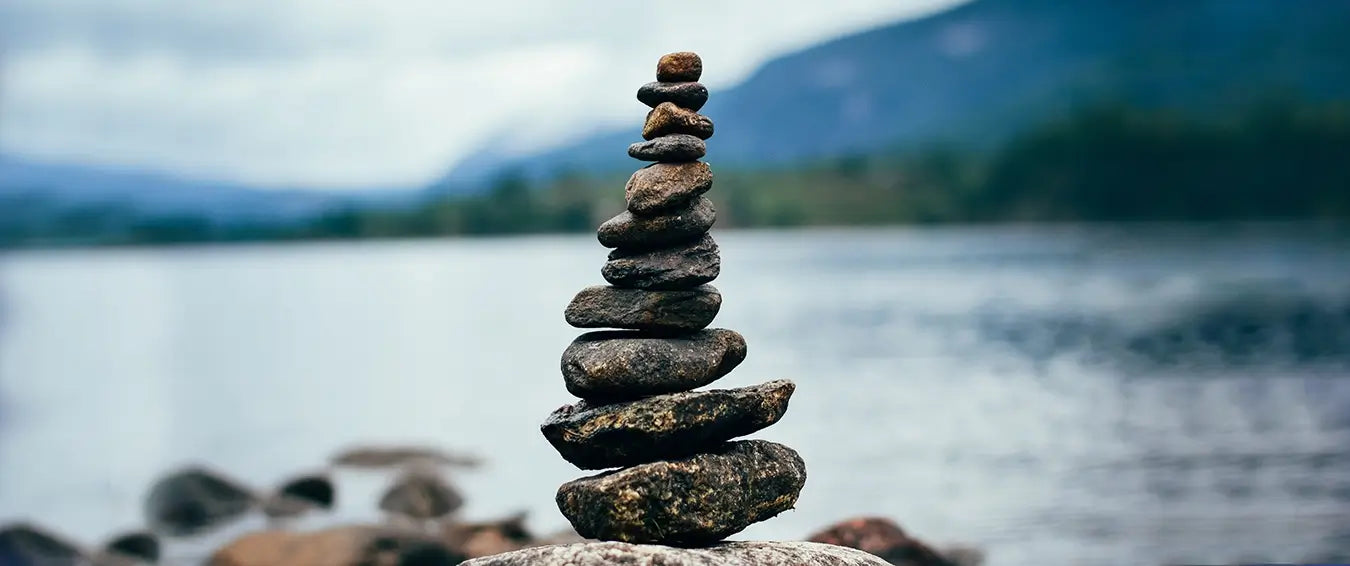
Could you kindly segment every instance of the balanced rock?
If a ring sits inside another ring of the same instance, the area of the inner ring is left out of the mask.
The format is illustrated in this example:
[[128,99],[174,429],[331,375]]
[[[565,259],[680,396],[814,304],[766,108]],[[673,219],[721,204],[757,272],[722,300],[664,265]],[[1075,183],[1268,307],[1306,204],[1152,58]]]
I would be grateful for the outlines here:
[[610,248],[625,248],[631,250],[652,249],[693,240],[708,232],[715,223],[716,216],[714,206],[709,199],[701,196],[695,198],[683,207],[657,216],[637,216],[627,210],[601,224],[596,234],[601,244]]
[[578,293],[564,311],[566,321],[575,328],[608,328],[642,330],[662,332],[689,332],[703,329],[711,323],[721,306],[721,295],[713,285],[705,284],[695,288],[686,290],[654,291],[603,286],[587,287]]
[[646,545],[617,542],[595,542],[537,547],[470,560],[463,566],[608,566],[619,564],[630,566],[889,566],[886,562],[877,557],[855,549],[810,542],[739,542],[728,542],[705,548],[675,548],[659,545]]
[[651,82],[640,87],[637,93],[637,99],[648,106],[654,108],[662,103],[669,102],[681,107],[694,111],[700,110],[708,99],[709,93],[705,86],[697,82]]
[[560,408],[550,415],[541,428],[544,435],[566,460],[583,469],[601,469],[647,463],[662,459],[673,459],[687,457],[701,451],[713,449],[725,441],[750,434],[773,424],[782,418],[795,387],[791,381],[778,380],[759,385],[733,389],[670,393],[627,402],[596,404],[586,401]]
[[727,374],[744,360],[747,354],[747,343],[739,333],[724,329],[706,329],[689,335],[674,337],[660,337],[632,331],[603,331],[586,333],[576,339],[564,352],[562,358],[562,371],[567,390],[578,397],[593,399],[626,399],[691,390],[708,384]]
[[631,251],[621,248],[612,251],[601,272],[603,277],[611,284],[620,287],[660,290],[685,289],[713,281],[720,274],[720,257],[717,246],[711,236],[706,234],[700,239],[690,243],[673,247],[646,251]]
[[571,481],[560,487],[557,496],[558,506],[580,535],[589,538],[626,542],[693,546],[713,543],[793,507],[806,479],[805,463],[796,452],[786,446],[760,440],[730,442],[708,452],[683,459],[653,462]]
[[678,208],[712,188],[713,177],[710,167],[704,162],[696,161],[681,163],[656,163],[638,170],[630,178],[625,187],[627,210],[637,215],[650,216]]
[[662,162],[683,162],[696,160],[706,155],[706,143],[701,139],[695,136],[687,134],[670,134],[647,141],[631,144],[628,150],[629,156],[640,160]]
[[702,67],[701,58],[694,52],[676,52],[664,55],[658,60],[656,76],[658,81],[667,82],[697,81],[701,77]]
[[665,102],[658,105],[649,112],[643,127],[642,137],[647,140],[671,134],[688,134],[704,140],[710,138],[714,132],[714,124],[709,118],[691,110],[683,108],[669,102]]

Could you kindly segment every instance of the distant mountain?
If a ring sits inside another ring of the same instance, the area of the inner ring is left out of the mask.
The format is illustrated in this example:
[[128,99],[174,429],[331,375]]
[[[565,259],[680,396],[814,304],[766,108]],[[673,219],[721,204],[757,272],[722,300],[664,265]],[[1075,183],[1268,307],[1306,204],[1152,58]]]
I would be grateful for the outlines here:
[[[976,146],[995,143],[1019,128],[1066,114],[1087,104],[1111,101],[1139,107],[1164,107],[1213,113],[1276,95],[1313,100],[1350,99],[1350,0],[977,0],[934,15],[848,36],[770,61],[737,87],[713,93],[703,112],[715,121],[716,133],[709,143],[710,160],[721,166],[763,166],[857,152],[871,152],[936,139]],[[632,126],[531,155],[509,155],[492,146],[461,161],[435,188],[444,191],[475,190],[508,169],[538,178],[563,170],[614,171],[634,168],[625,147],[640,138],[640,107],[636,107]],[[706,61],[706,68],[715,74],[717,61]]]
[[263,187],[214,181],[189,179],[148,171],[35,161],[0,153],[0,199],[29,198],[38,199],[52,207],[66,209],[94,206],[113,206],[147,216],[196,215],[224,224],[239,222],[283,223],[304,219],[340,206],[353,205],[399,205],[420,199],[420,191],[375,188],[359,191],[328,191]]

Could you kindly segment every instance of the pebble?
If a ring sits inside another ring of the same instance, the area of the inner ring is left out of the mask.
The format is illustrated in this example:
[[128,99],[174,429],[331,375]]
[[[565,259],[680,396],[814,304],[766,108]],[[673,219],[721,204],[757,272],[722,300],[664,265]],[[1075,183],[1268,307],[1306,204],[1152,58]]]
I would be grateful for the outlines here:
[[601,271],[603,277],[611,284],[618,287],[660,290],[675,290],[692,288],[715,280],[720,272],[720,258],[718,248],[711,235],[705,234],[700,240],[677,246],[645,251],[629,251],[621,247],[611,252]]
[[703,161],[673,164],[669,163],[656,163],[638,170],[631,176],[625,187],[627,210],[637,215],[650,216],[667,212],[678,208],[711,189],[713,177],[710,167]]
[[552,413],[541,427],[543,434],[564,459],[583,469],[601,469],[635,465],[690,456],[699,452],[711,450],[727,440],[747,435],[778,422],[786,411],[795,386],[791,381],[779,380],[749,387],[664,394],[632,401],[600,404],[584,401],[560,408]]
[[601,224],[597,232],[598,241],[604,246],[610,248],[625,248],[630,250],[651,249],[690,241],[708,232],[716,221],[715,208],[709,199],[699,196],[681,208],[656,216],[637,216],[626,210]]
[[671,134],[643,142],[633,143],[628,149],[628,155],[633,158],[646,161],[667,162],[681,162],[694,161],[706,155],[706,143],[697,137],[686,134]]
[[706,284],[693,289],[676,291],[653,291],[637,289],[627,289],[610,286],[591,286],[580,291],[564,310],[565,320],[573,326],[580,328],[608,328],[642,330],[672,333],[687,333],[703,329],[711,323],[721,306],[721,296],[715,287]]
[[640,87],[637,93],[637,99],[648,106],[654,108],[664,102],[670,102],[688,110],[697,111],[701,109],[709,98],[709,92],[705,86],[697,82],[677,82],[673,83],[661,82],[651,82]]
[[704,140],[710,138],[714,132],[713,122],[709,118],[689,109],[682,108],[670,102],[665,102],[658,105],[649,112],[643,126],[642,137],[647,140],[670,134],[682,133],[692,135]]
[[713,543],[793,507],[806,480],[805,464],[799,454],[786,446],[761,440],[729,442],[711,451],[683,459],[653,462],[571,481],[561,486],[556,497],[559,508],[580,535],[587,538],[635,543],[656,543],[674,546],[697,546]]
[[670,53],[662,56],[658,61],[656,73],[657,81],[668,82],[698,81],[701,76],[702,66],[701,58],[695,53],[686,51]]
[[657,337],[634,331],[600,331],[583,334],[573,341],[563,353],[561,362],[565,385],[570,393],[584,399],[630,399],[660,394],[691,390],[709,384],[727,374],[747,357],[747,345],[740,333],[725,329],[706,329],[685,336],[675,337]]

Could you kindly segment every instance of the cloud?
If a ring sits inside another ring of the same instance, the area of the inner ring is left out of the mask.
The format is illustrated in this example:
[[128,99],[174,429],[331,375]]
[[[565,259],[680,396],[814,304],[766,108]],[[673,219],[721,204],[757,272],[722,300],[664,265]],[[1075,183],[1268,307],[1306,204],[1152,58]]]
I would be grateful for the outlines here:
[[181,2],[170,0],[8,0],[0,3],[0,38],[4,64],[0,95],[0,151],[44,158],[157,169],[185,175],[272,185],[352,187],[422,184],[442,174],[457,160],[506,127],[517,146],[545,146],[597,127],[640,118],[644,109],[632,98],[637,86],[651,79],[656,58],[667,51],[694,50],[705,56],[706,82],[713,89],[736,83],[767,58],[838,34],[950,5],[956,0],[844,0],[828,3],[787,0],[688,0],[677,3],[514,1],[495,2],[275,0]]

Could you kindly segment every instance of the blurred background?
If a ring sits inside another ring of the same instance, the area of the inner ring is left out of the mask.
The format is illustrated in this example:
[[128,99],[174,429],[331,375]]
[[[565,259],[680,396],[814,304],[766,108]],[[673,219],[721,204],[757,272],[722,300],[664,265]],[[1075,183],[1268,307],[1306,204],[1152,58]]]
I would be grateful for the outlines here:
[[[0,3],[0,521],[32,521],[88,544],[141,525],[148,486],[168,471],[201,463],[258,488],[327,466],[336,452],[357,443],[433,445],[480,456],[483,466],[455,474],[468,520],[527,511],[530,528],[546,533],[568,526],[552,502],[557,485],[584,474],[560,459],[537,429],[545,415],[572,400],[562,386],[558,356],[578,332],[561,319],[574,292],[597,282],[605,254],[593,230],[623,207],[622,185],[640,163],[625,156],[648,109],[633,97],[665,52],[700,53],[716,134],[708,141],[725,304],[715,324],[744,334],[750,355],[719,387],[791,378],[799,387],[783,422],[756,435],[800,450],[810,474],[797,509],[748,529],[741,538],[797,539],[852,515],[889,516],[921,539],[978,546],[990,565],[1350,561],[1350,35],[1350,0],[881,0],[624,3],[253,0],[213,3],[142,0],[5,0]],[[339,481],[338,504],[320,524],[376,520],[379,483],[365,476]],[[246,527],[211,541],[171,541],[169,555],[193,564]]]

